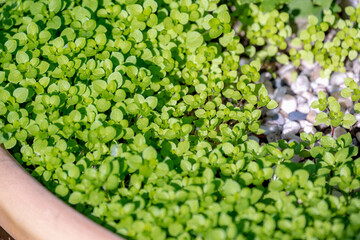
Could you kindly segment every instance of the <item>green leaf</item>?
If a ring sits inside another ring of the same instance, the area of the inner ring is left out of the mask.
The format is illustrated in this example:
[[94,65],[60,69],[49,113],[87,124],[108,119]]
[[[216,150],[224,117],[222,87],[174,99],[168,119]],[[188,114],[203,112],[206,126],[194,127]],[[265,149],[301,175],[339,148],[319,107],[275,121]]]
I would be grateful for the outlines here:
[[5,45],[6,49],[7,52],[11,53],[15,51],[17,47],[17,43],[16,40],[15,40],[9,39],[11,40],[7,40],[4,45]]
[[105,143],[111,141],[115,138],[116,134],[116,132],[115,128],[111,126],[107,126],[107,128],[106,126],[102,132],[101,131],[102,141]]
[[310,25],[317,25],[319,21],[318,22],[318,18],[312,15],[310,16],[308,16],[308,21]]
[[328,165],[333,166],[335,165],[335,159],[334,155],[328,152],[326,152],[323,157],[323,159]]
[[178,222],[173,222],[175,223],[171,223],[169,226],[169,233],[170,235],[175,237],[179,235],[179,234],[183,232],[183,225]]
[[70,202],[68,203],[75,205],[81,203],[83,199],[83,195],[79,192],[75,192],[71,193],[71,194],[68,201]]
[[7,140],[4,144],[5,149],[11,149],[16,146],[17,141],[16,140],[13,136],[12,139],[11,137],[8,141]]
[[332,6],[330,5],[334,2],[331,0],[314,0],[314,4],[318,5],[322,7],[322,9],[328,9]]
[[16,60],[18,64],[21,64],[29,62],[29,58],[28,54],[23,51],[18,51],[16,54]]
[[97,44],[97,45],[102,46],[106,45],[107,39],[105,34],[104,33],[100,33],[95,35],[95,40]]
[[202,35],[198,32],[194,31],[191,31],[187,33],[187,36],[185,41],[188,48],[197,48],[201,46],[203,44],[204,40]]
[[139,169],[142,163],[142,158],[140,156],[136,155],[133,155],[127,159],[127,163],[132,170],[136,170]]
[[65,197],[69,192],[69,190],[67,186],[63,185],[57,185],[55,189],[55,193],[61,197]]
[[134,38],[134,40],[138,43],[142,42],[143,40],[143,33],[138,29],[137,29],[129,35],[133,38]]
[[322,146],[329,148],[334,148],[336,147],[336,143],[335,139],[329,136],[324,136],[321,138],[321,142]]
[[29,23],[29,24],[27,28],[27,32],[28,34],[33,36],[37,36],[39,32],[39,29],[37,24],[33,22]]
[[98,0],[83,0],[82,3],[82,7],[90,9],[91,11],[95,13],[98,7]]
[[354,108],[355,112],[360,113],[360,103],[356,103],[354,106]]
[[127,4],[126,9],[129,13],[131,15],[135,17],[140,16],[138,15],[142,14],[143,10],[143,7],[141,5],[137,4],[130,4],[132,5],[128,5]]
[[231,179],[226,179],[225,183],[224,184],[222,189],[224,193],[225,196],[231,196],[235,194],[236,193],[240,192],[240,187],[239,183]]
[[8,77],[8,81],[13,83],[17,83],[21,81],[23,78],[22,73],[21,75],[20,71],[16,70],[11,70]]
[[350,50],[349,54],[349,58],[352,62],[358,55],[358,52],[355,50]]
[[108,101],[104,99],[97,99],[96,101],[95,99],[95,104],[97,109],[98,109],[99,112],[105,112],[110,109],[111,105],[112,104]]
[[214,228],[216,229],[212,229],[207,232],[205,236],[205,239],[212,240],[225,240],[226,238],[226,233],[224,229],[220,228]]
[[320,13],[321,9],[321,7],[314,7],[311,0],[304,0],[300,1],[296,0],[290,0],[289,5],[288,3],[289,11],[290,12],[296,12],[297,15],[296,16],[297,18],[306,17],[311,15],[315,15],[316,16]]
[[276,55],[276,60],[280,63],[285,65],[288,64],[289,64],[289,58],[286,54],[282,54],[277,56]]
[[344,88],[343,90],[342,88],[341,95],[345,98],[351,97],[352,94],[352,90],[348,88]]
[[343,148],[336,152],[335,157],[335,161],[338,163],[345,162],[345,161],[349,156],[349,149],[347,148]]
[[145,103],[146,101],[151,109],[155,109],[158,103],[158,98],[154,96],[150,96],[146,98],[145,101]]
[[103,80],[96,80],[92,82],[92,83],[94,90],[98,92],[99,93],[101,93],[105,91],[107,87],[107,83]]
[[73,7],[72,11],[74,15],[75,19],[81,22],[85,22],[86,20],[91,19],[91,13],[86,9],[82,7],[78,6],[74,8]]
[[119,109],[114,109],[111,111],[110,118],[110,119],[115,120],[113,121],[120,122],[123,118],[123,114],[121,110]]
[[278,105],[278,103],[274,100],[269,100],[271,101],[267,104],[267,108],[271,110],[271,109],[275,109]]
[[117,87],[120,88],[122,86],[123,82],[123,78],[121,74],[122,73],[116,72],[114,72],[110,74],[107,81],[109,84],[111,81],[115,81],[117,83]]
[[146,148],[145,148],[142,154],[143,158],[146,160],[152,160],[157,158],[157,153],[155,149],[151,146],[150,146]]
[[61,33],[61,37],[66,37],[64,38],[68,41],[74,41],[76,37],[76,35],[75,31],[71,28],[65,28]]
[[26,88],[18,88],[14,90],[13,95],[18,103],[24,103],[27,99],[29,94],[29,90]]
[[59,12],[61,10],[62,6],[62,0],[51,0],[49,4],[49,8],[50,12],[54,12],[55,14]]
[[228,46],[233,40],[234,36],[235,36],[235,32],[233,31],[230,32],[225,34],[224,33],[223,38],[222,36],[219,40],[219,43],[224,47]]
[[343,119],[342,123],[343,127],[348,129],[353,125],[356,123],[356,118],[351,114],[345,114],[343,118]]
[[234,147],[232,144],[227,142],[228,143],[224,143],[222,147],[222,149],[226,155],[231,155],[233,151]]
[[323,112],[321,112],[318,114],[317,115],[315,119],[316,123],[314,124],[317,125],[324,124],[328,126],[330,125],[330,120],[327,114]]

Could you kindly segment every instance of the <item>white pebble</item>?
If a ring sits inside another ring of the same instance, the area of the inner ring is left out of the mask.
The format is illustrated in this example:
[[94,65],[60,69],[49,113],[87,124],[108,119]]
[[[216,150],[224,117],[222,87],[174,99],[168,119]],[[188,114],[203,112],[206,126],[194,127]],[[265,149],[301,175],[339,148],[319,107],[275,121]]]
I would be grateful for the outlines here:
[[291,134],[295,134],[299,132],[300,128],[300,124],[298,122],[294,121],[289,121],[284,125],[283,134],[286,135]]
[[294,93],[299,94],[297,93],[305,92],[309,89],[310,85],[309,79],[304,75],[300,75],[296,80],[291,86],[291,90],[292,89]]
[[311,103],[311,100],[315,98],[317,98],[310,92],[305,92],[300,95],[305,98],[305,100],[306,98],[308,102]]
[[308,114],[310,110],[309,104],[307,103],[302,103],[298,105],[297,110],[302,113]]
[[306,120],[309,121],[309,122],[314,124],[315,123],[315,119],[317,115],[317,112],[313,110],[311,110],[307,115],[307,116]]
[[344,73],[335,72],[331,75],[330,80],[330,85],[339,86],[343,84],[344,83],[344,79],[348,76]]
[[306,120],[301,120],[299,121],[301,128],[309,127],[312,127],[314,125],[312,123]]
[[295,97],[290,95],[284,95],[280,102],[280,107],[283,111],[287,113],[287,114],[291,112],[296,111],[297,106],[297,102]]
[[327,86],[329,85],[329,79],[327,78],[322,78],[320,77],[315,80],[315,81],[318,85]]
[[315,128],[312,126],[307,126],[303,128],[303,131],[306,133],[311,134],[315,134],[317,132]]

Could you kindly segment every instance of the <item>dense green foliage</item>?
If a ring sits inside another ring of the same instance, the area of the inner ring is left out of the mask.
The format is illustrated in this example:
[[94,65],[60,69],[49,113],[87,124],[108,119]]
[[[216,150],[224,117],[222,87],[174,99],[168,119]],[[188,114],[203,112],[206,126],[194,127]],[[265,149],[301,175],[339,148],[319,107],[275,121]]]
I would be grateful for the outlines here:
[[[270,99],[264,85],[259,83],[262,61],[300,64],[300,60],[319,62],[324,69],[325,75],[338,70],[342,72],[344,59],[358,58],[358,14],[360,9],[346,8],[349,19],[343,21],[333,9],[324,12],[323,21],[310,15],[308,27],[288,44],[293,31],[290,25],[291,15],[269,7],[268,11],[263,10],[260,1],[236,1],[233,12],[218,0],[179,1],[131,0],[76,0],[0,1],[0,141],[28,171],[52,191],[79,211],[122,236],[137,239],[350,239],[360,237],[360,160],[357,147],[352,145],[352,135],[348,133],[336,139],[319,132],[313,135],[301,133],[302,143],[281,141],[261,144],[247,138],[264,133],[260,127],[263,108],[276,109],[277,103]],[[313,107],[323,111],[317,117],[317,123],[350,128],[356,121],[353,115],[342,113],[336,99],[321,92]],[[359,87],[352,79],[348,79],[342,94],[357,103],[360,97]],[[330,28],[338,30],[335,37],[325,43],[325,36]],[[241,16],[248,21],[243,20],[239,33],[233,29],[234,21],[242,20]],[[244,55],[253,60],[239,68],[239,60]],[[327,4],[329,9],[333,1],[314,1],[314,5]],[[282,8],[285,2],[290,8],[293,1],[277,1]],[[296,156],[302,157],[300,162],[291,161]],[[354,109],[360,111],[359,102]]]

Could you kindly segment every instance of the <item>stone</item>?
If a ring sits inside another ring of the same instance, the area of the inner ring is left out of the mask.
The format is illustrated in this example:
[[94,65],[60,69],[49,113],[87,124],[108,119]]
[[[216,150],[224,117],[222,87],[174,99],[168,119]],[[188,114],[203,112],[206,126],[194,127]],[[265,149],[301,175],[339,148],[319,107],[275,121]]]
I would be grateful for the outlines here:
[[319,85],[325,86],[325,87],[329,85],[330,82],[328,78],[322,78],[320,77],[316,79],[315,82]]
[[306,99],[310,104],[311,102],[311,100],[314,99],[316,100],[316,97],[310,92],[305,92],[301,94],[302,97]]
[[301,138],[295,134],[291,133],[287,133],[289,134],[282,134],[282,138],[289,141],[289,143],[295,141],[299,143],[302,142]]
[[322,68],[318,65],[320,64],[316,64],[314,68],[310,73],[310,79],[315,79],[320,78],[321,74],[321,72]]
[[265,83],[263,82],[268,81],[272,79],[272,74],[269,72],[264,72],[260,74],[260,77],[259,82],[261,83]]
[[332,96],[336,99],[342,98],[341,97],[341,92],[337,92],[339,91],[331,93],[331,97]]
[[314,134],[318,131],[314,128],[316,127],[311,126],[307,126],[303,128],[303,131],[306,133],[310,134]]
[[341,92],[341,90],[345,87],[344,85],[340,86],[332,85],[331,84],[327,87],[327,91],[332,94],[334,93]]
[[266,121],[267,124],[278,125],[283,125],[285,124],[285,120],[283,116],[281,115],[283,114],[278,113],[274,115],[275,116],[269,117],[267,118]]
[[276,102],[280,102],[282,98],[286,95],[287,89],[286,87],[280,87],[276,89],[275,90],[274,95],[274,99]]
[[295,134],[299,132],[300,128],[301,128],[299,123],[295,121],[289,121],[284,125],[283,134],[286,135],[291,134]]
[[300,103],[302,104],[298,104],[297,109],[297,111],[302,112],[300,113],[308,114],[310,110],[310,107],[308,103]]
[[340,127],[336,127],[334,131],[334,138],[336,139],[342,135],[346,134],[347,132],[344,128]]
[[284,87],[286,84],[284,80],[280,78],[275,78],[274,85],[276,89],[282,87]]
[[338,1],[340,2],[340,6],[344,8],[348,6],[357,7],[359,3],[358,0],[340,0],[342,1]]
[[352,60],[352,68],[351,68],[353,71],[355,76],[354,80],[356,81],[355,79],[359,80],[358,77],[358,76],[360,73],[360,61],[357,57],[353,62]]
[[268,142],[276,142],[280,140],[281,138],[281,134],[275,133],[271,133],[269,134],[268,135],[267,133],[266,138]]
[[270,110],[268,108],[266,111],[266,115],[270,117],[271,117],[279,113],[280,109],[278,107]]
[[307,115],[307,114],[296,111],[292,112],[288,114],[288,119],[292,121],[305,120]]
[[276,125],[266,124],[259,127],[264,130],[265,130],[264,134],[267,135],[272,133],[279,134],[282,130],[282,125]]
[[316,89],[318,88],[318,83],[314,82],[311,82],[310,87],[315,90]]
[[267,79],[264,83],[264,85],[268,92],[269,97],[272,98],[273,98],[274,93],[274,89],[272,83],[268,80]]
[[356,138],[358,141],[359,143],[360,141],[360,132],[357,132],[356,134]]
[[353,106],[353,101],[351,99],[347,98],[340,97],[338,100],[339,104],[346,109],[351,109]]
[[299,75],[295,82],[291,84],[291,88],[294,93],[299,94],[299,93],[308,91],[308,90],[310,87],[310,83],[308,77],[307,77],[304,75]]
[[307,99],[299,95],[297,95],[296,97],[297,99],[297,103],[299,104],[308,102],[307,101]]
[[295,71],[295,67],[293,65],[289,64],[290,65],[285,65],[281,67],[278,71],[278,74],[290,87],[292,83],[291,76],[294,71]]
[[284,95],[281,100],[279,105],[282,110],[287,113],[293,112],[296,111],[297,106],[297,102],[295,97],[290,95]]
[[246,58],[242,58],[239,60],[239,64],[241,68],[242,66],[250,63],[250,59]]
[[[303,158],[297,155],[294,155],[292,159],[291,160],[292,162],[297,163],[298,163],[303,160]],[[302,202],[299,198],[298,201],[299,203],[303,203]]]
[[353,138],[352,141],[352,145],[354,146],[358,146],[358,142],[356,138]]
[[306,120],[314,124],[315,124],[315,119],[317,115],[317,112],[315,110],[311,110],[307,115]]
[[299,123],[301,127],[302,128],[309,127],[313,127],[314,125],[310,122],[306,120],[300,120]]
[[318,95],[320,91],[325,92],[325,94],[328,90],[327,87],[321,85],[317,85],[315,82],[316,86],[312,86],[313,91],[315,95]]
[[342,86],[340,85],[344,84],[344,79],[348,76],[345,73],[335,72],[331,75],[330,80],[330,85],[337,86]]

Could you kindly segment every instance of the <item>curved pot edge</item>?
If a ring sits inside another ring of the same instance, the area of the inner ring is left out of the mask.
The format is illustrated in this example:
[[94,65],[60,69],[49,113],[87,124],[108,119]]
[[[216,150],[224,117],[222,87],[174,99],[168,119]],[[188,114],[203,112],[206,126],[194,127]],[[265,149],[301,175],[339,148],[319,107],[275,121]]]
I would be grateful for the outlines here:
[[26,239],[44,239],[60,240],[97,239],[121,240],[122,238],[113,233],[92,221],[67,205],[50,192],[25,171],[17,161],[5,150],[0,145],[0,225],[17,240]]

